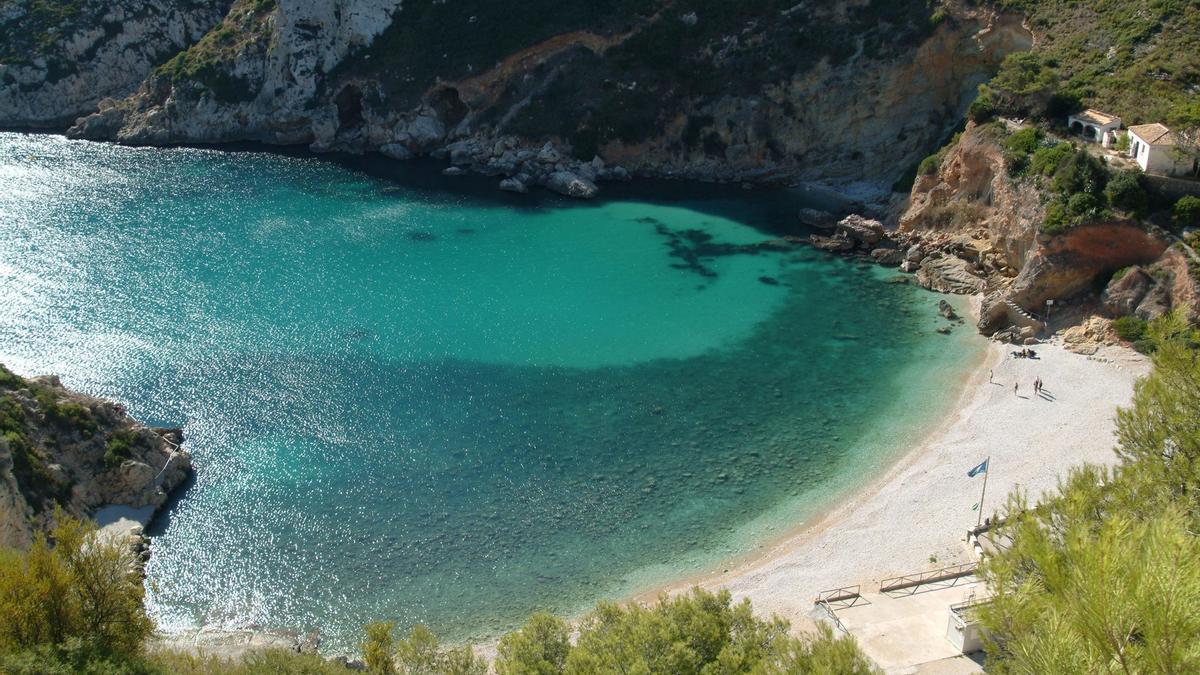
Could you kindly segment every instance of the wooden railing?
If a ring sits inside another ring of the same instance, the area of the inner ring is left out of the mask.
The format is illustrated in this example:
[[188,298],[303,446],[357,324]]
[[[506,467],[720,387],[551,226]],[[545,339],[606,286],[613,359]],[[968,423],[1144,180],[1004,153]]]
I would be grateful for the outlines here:
[[831,603],[848,603],[845,607],[853,606],[857,600],[861,599],[861,585],[854,585],[819,592],[813,605],[823,608],[838,629],[848,636],[850,634],[848,629],[842,622]]
[[977,566],[976,562],[968,562],[924,572],[885,579],[880,582],[880,592],[884,593],[913,588],[926,584],[956,579],[974,574]]
[[853,601],[861,597],[861,585],[850,586],[827,590],[819,592],[814,604],[827,604],[837,602]]

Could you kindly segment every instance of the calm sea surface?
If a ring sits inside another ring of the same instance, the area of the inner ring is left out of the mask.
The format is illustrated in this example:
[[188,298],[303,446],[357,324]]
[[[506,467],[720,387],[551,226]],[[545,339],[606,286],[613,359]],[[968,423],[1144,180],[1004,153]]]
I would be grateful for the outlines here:
[[895,272],[826,257],[808,249],[754,253],[738,247],[772,239],[795,219],[783,196],[708,190],[649,201],[610,187],[608,200],[582,205],[543,195],[498,195],[491,181],[453,180],[361,159],[354,164],[254,152],[130,149],[32,135],[0,134],[0,360],[22,374],[57,373],[72,387],[120,401],[148,425],[183,426],[198,478],[157,524],[147,588],[153,615],[166,628],[208,624],[319,629],[332,649],[352,647],[359,625],[375,618],[426,624],[448,639],[486,638],[540,608],[568,614],[747,552],[874,476],[948,404],[958,381],[980,353],[967,328],[938,336],[937,296],[887,281]]

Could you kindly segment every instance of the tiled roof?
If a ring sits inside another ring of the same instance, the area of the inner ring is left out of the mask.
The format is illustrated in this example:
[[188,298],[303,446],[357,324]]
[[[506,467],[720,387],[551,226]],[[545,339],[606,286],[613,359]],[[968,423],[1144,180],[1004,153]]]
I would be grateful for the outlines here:
[[1114,116],[1095,109],[1088,109],[1080,113],[1073,115],[1075,119],[1101,126],[1105,126],[1114,122],[1120,124],[1120,119]]
[[1174,145],[1175,141],[1174,134],[1165,125],[1158,123],[1150,123],[1131,127],[1127,130],[1141,139],[1150,145]]

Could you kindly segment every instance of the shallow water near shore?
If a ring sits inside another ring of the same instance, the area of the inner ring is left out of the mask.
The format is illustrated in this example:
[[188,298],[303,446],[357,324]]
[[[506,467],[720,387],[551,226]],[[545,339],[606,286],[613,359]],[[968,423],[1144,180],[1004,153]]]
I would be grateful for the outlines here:
[[776,237],[780,219],[795,212],[781,195],[690,192],[652,201],[630,194],[584,205],[546,196],[497,196],[490,182],[389,179],[377,163],[197,149],[150,150],[70,142],[51,136],[0,134],[0,361],[23,374],[58,373],[68,386],[121,401],[147,425],[183,426],[197,469],[196,481],[156,525],[146,596],[153,615],[166,629],[211,624],[320,630],[331,651],[353,650],[359,626],[375,618],[425,624],[449,639],[480,639],[512,626],[539,608],[568,614],[745,553],[881,471],[952,400],[957,382],[981,349],[966,326],[938,336],[937,296],[889,280],[896,272],[828,257],[811,250],[753,251],[745,247]]

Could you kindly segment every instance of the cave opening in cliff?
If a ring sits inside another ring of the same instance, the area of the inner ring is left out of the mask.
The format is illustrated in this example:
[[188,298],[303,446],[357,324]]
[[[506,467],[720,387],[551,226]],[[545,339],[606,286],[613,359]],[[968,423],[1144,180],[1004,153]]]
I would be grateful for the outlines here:
[[429,95],[428,102],[436,111],[447,127],[453,127],[457,125],[465,118],[469,111],[468,107],[462,100],[457,88],[445,86],[432,91]]
[[338,113],[339,127],[344,128],[351,128],[360,127],[364,124],[363,111],[363,102],[362,93],[356,85],[347,85],[341,89],[335,98],[335,103]]

